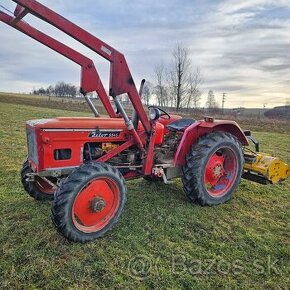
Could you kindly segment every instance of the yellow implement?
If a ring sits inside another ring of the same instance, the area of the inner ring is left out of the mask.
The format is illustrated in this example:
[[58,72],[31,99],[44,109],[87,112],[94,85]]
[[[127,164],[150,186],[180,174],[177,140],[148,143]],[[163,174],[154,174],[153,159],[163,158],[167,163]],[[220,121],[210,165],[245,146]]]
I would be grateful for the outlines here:
[[273,184],[281,182],[288,178],[290,175],[290,170],[289,166],[278,158],[269,155],[264,153],[256,153],[248,154],[248,152],[245,156],[244,172],[243,178],[265,184],[269,182]]

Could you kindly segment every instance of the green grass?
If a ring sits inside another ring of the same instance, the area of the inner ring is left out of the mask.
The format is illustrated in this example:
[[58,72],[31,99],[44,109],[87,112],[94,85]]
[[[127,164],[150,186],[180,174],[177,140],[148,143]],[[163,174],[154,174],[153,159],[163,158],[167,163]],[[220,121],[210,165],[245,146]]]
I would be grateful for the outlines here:
[[[0,288],[5,289],[289,289],[290,281],[290,181],[285,182],[281,185],[263,186],[243,180],[233,199],[226,204],[210,208],[191,204],[184,196],[180,179],[170,185],[156,184],[141,180],[128,182],[128,202],[120,221],[105,237],[94,242],[83,245],[70,243],[57,234],[50,220],[50,202],[35,202],[23,191],[19,178],[19,172],[26,153],[26,143],[24,126],[25,120],[61,116],[83,116],[87,114],[1,102],[0,107],[0,211],[2,215],[0,222]],[[260,139],[264,150],[276,154],[290,163],[290,134],[260,132],[255,134]]]

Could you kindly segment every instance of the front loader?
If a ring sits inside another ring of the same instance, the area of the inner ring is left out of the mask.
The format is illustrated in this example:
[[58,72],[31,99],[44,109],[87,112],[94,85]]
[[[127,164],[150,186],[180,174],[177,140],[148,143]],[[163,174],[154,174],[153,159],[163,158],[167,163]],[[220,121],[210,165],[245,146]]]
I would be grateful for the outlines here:
[[[236,190],[242,177],[261,183],[278,183],[289,177],[289,166],[279,159],[259,152],[259,147],[249,131],[244,132],[235,121],[216,120],[207,116],[203,120],[185,119],[180,116],[169,114],[161,108],[150,107],[148,116],[142,104],[141,99],[144,80],[138,92],[131,74],[124,55],[91,34],[35,0],[12,0],[17,4],[13,16],[0,11],[0,20],[78,64],[81,68],[81,91],[95,117],[81,118],[63,118],[32,120],[26,123],[28,154],[21,172],[21,178],[25,190],[36,200],[52,200],[52,220],[58,231],[68,239],[75,242],[87,242],[102,236],[117,222],[124,208],[126,200],[126,180],[137,178],[144,178],[152,182],[159,181],[166,183],[181,176],[185,193],[191,201],[204,205],[216,205],[228,201]],[[29,25],[23,18],[29,13],[50,24],[81,43],[108,61],[111,65],[109,95],[105,90],[92,60],[70,47]],[[101,117],[88,95],[95,91],[107,112],[108,117]],[[119,99],[121,94],[127,94],[134,108],[133,116],[128,116]],[[255,151],[249,149],[249,139],[257,145]],[[113,109],[112,102],[117,109]]]

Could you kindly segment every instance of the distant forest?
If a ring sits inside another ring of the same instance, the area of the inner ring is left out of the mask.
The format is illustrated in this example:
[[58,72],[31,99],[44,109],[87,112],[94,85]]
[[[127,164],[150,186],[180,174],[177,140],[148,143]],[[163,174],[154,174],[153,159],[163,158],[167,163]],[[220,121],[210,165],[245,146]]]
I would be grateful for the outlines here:
[[41,88],[37,90],[33,90],[32,93],[32,94],[37,95],[41,95],[61,97],[75,98],[78,94],[79,96],[79,90],[76,86],[63,82],[59,82],[54,86],[50,85],[49,87],[45,88]]

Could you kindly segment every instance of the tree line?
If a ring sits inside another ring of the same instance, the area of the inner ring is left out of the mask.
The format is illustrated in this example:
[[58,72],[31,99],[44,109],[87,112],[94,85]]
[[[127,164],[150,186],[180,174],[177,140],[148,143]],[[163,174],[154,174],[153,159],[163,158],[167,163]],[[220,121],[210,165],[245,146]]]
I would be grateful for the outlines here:
[[[179,44],[172,51],[170,63],[165,64],[162,62],[156,65],[154,69],[154,75],[155,81],[154,83],[148,82],[145,85],[142,96],[143,102],[147,105],[153,102],[161,107],[169,107],[174,108],[177,112],[183,109],[197,109],[201,106],[203,78],[200,69],[194,66],[190,58],[189,49]],[[208,93],[206,105],[207,109],[212,113],[220,112],[220,107],[215,97],[214,93],[211,89]]]
[[[161,107],[168,107],[175,108],[176,111],[192,109],[198,109],[201,104],[203,78],[200,69],[194,66],[189,55],[189,49],[179,44],[172,51],[170,60],[166,65],[163,61],[154,67],[154,82],[147,81],[143,89],[142,100],[145,105],[149,105],[154,104]],[[56,85],[45,88],[41,88],[37,90],[33,90],[32,94],[42,95],[73,98],[80,95],[79,90],[76,86],[62,82],[58,82]],[[214,91],[209,91],[206,106],[208,110],[214,113],[219,110],[219,105],[215,98]]]
[[79,89],[75,86],[71,84],[68,84],[64,82],[59,82],[55,85],[50,85],[49,87],[45,88],[41,88],[37,90],[33,90],[32,93],[32,94],[39,95],[43,95],[51,97],[53,96],[57,97],[61,97],[74,98],[79,94]]

